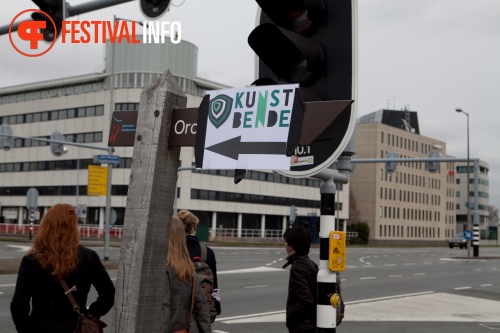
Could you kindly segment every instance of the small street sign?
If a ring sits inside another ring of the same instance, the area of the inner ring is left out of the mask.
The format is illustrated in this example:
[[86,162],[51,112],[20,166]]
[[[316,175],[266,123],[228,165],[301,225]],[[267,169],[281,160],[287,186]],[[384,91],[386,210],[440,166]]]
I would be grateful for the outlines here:
[[38,197],[39,193],[37,189],[35,188],[30,188],[27,192],[27,207],[29,211],[33,211],[37,209],[38,205]]
[[464,238],[467,240],[471,240],[473,237],[473,232],[470,230],[465,230],[464,233]]
[[76,208],[77,210],[77,214],[80,218],[85,219],[86,219],[87,215],[87,205],[78,204]]
[[87,195],[92,196],[92,195],[97,196],[106,196],[107,192],[107,176],[108,168],[106,167],[97,166],[89,165],[88,168],[88,190]]
[[119,164],[120,160],[120,156],[114,155],[94,155],[94,163],[101,164],[112,164],[114,165]]
[[138,111],[115,111],[112,118],[109,137],[108,140],[108,146],[134,146],[134,142],[136,133],[136,127],[137,123]]

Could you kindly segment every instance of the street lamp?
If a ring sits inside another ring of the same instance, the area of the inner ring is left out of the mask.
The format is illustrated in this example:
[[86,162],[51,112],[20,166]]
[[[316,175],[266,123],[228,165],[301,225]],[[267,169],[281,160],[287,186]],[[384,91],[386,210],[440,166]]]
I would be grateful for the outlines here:
[[[459,113],[464,113],[467,117],[467,195],[466,199],[467,211],[467,229],[471,231],[470,218],[470,206],[469,202],[470,196],[470,154],[469,133],[469,113],[465,112],[462,109],[458,108],[455,111]],[[473,242],[469,242],[469,246],[467,246],[468,252],[468,257],[470,257],[470,244]]]

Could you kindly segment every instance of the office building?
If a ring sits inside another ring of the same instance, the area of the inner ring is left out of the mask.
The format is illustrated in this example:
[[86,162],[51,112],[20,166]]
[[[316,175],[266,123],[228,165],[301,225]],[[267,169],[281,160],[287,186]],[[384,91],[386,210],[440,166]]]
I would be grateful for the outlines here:
[[[475,178],[475,173],[474,169],[475,161],[470,161],[470,170],[468,174],[467,169],[467,162],[459,162],[455,163],[456,171],[455,177],[456,181],[456,214],[457,229],[459,232],[467,229],[467,214],[470,214],[470,225],[474,225],[474,218]],[[480,229],[481,239],[490,239],[490,232],[496,234],[497,225],[490,225],[489,188],[489,164],[479,159],[478,166],[477,194],[478,204],[477,216]],[[469,180],[470,200],[467,199],[467,178],[469,174]],[[470,209],[467,209],[467,201],[471,202]]]
[[[438,171],[433,173],[426,171],[426,162],[398,162],[394,173],[386,172],[385,163],[357,163],[355,171],[351,176],[350,186],[360,213],[360,221],[367,222],[370,228],[370,244],[384,244],[399,243],[429,245],[441,244],[456,232],[455,201],[455,171],[454,162],[442,162]],[[437,156],[447,157],[445,142],[421,135],[417,112],[406,110],[400,111],[383,109],[358,118],[357,127],[357,159],[384,159],[389,152],[396,153],[398,158],[425,158],[433,150]]]
[[[141,91],[157,79],[159,75],[169,69],[175,77],[187,96],[187,107],[198,107],[207,90],[221,89],[228,87],[197,76],[198,48],[185,40],[175,45],[168,41],[164,44],[108,44],[104,72],[8,87],[0,88],[0,123],[9,124],[15,136],[49,138],[53,132],[61,132],[67,140],[103,147],[107,146],[112,110],[121,111],[138,110]],[[248,171],[246,178],[240,184],[234,185],[234,170],[179,170],[177,209],[190,209],[199,216],[202,225],[236,237],[260,237],[281,239],[282,232],[287,225],[291,205],[296,205],[299,215],[320,215],[320,181],[313,179],[295,179],[285,177],[271,171]],[[67,146],[67,153],[58,157],[52,155],[48,144],[28,139],[14,139],[12,150],[0,150],[0,215],[2,224],[27,224],[26,193],[31,186],[39,191],[38,208],[34,216],[38,221],[48,207],[59,202],[65,202],[85,208],[85,213],[80,217],[81,223],[104,227],[105,196],[87,196],[88,165],[93,165],[93,155],[107,153],[105,151]],[[133,147],[116,147],[114,154],[120,156],[120,164],[112,169],[112,188],[111,205],[116,214],[115,226],[123,224],[132,158]],[[337,207],[340,221],[346,220],[348,212],[348,188],[338,192],[339,203]],[[182,168],[191,167],[194,162],[193,147],[182,147],[180,157]]]

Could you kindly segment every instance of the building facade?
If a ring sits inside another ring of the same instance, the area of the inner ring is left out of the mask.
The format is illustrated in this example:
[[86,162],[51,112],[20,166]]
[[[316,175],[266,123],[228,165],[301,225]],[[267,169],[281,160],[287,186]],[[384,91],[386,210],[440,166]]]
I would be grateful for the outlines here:
[[[439,172],[431,173],[426,170],[425,162],[399,162],[394,173],[386,172],[385,163],[357,163],[355,171],[351,176],[350,187],[360,213],[360,221],[366,221],[370,228],[370,243],[388,244],[393,243],[424,244],[440,244],[456,233],[455,208],[455,189],[454,162],[441,162]],[[380,110],[359,118],[356,125],[357,159],[384,159],[389,151],[397,154],[398,158],[426,158],[430,151],[437,151],[442,157],[446,157],[446,143],[438,140],[420,135],[417,112],[408,111]]]
[[[469,174],[467,171],[467,162],[457,162],[455,165],[456,169],[456,173],[455,177],[456,181],[456,218],[458,231],[467,230],[468,214],[470,219],[470,225],[472,226],[474,222],[474,196],[475,184],[474,161],[470,161],[470,165]],[[496,233],[497,225],[490,225],[489,187],[489,165],[485,161],[479,160],[478,179],[478,208],[477,213],[481,236],[482,239],[490,239],[490,232]],[[467,202],[471,203],[470,209],[467,208]],[[469,198],[467,198],[467,192],[469,189]],[[469,187],[467,184],[469,181]]]
[[[187,107],[198,107],[207,90],[223,89],[228,86],[197,77],[198,48],[186,40],[174,45],[168,41],[164,44],[108,44],[104,72],[21,85],[12,87],[0,88],[0,124],[9,124],[14,136],[43,138],[48,139],[53,132],[61,132],[67,140],[102,147],[107,147],[112,111],[138,111],[140,95],[143,89],[155,81],[167,69],[171,71],[187,96]],[[179,172],[176,209],[190,209],[200,217],[201,225],[235,237],[281,238],[282,232],[287,226],[291,205],[296,205],[299,215],[320,215],[320,181],[313,179],[297,179],[285,177],[272,171],[248,171],[246,178],[238,184],[234,184],[234,170],[185,170]],[[88,165],[94,165],[93,156],[103,151],[67,145],[67,153],[59,157],[51,155],[49,144],[33,140],[16,138],[10,151],[0,150],[0,222],[6,224],[24,224],[28,222],[28,213],[26,207],[26,193],[31,186],[39,191],[38,207],[34,218],[38,222],[47,209],[55,203],[64,202],[85,208],[85,214],[80,217],[81,223],[104,227],[105,196],[87,196]],[[112,169],[112,186],[111,205],[117,217],[112,223],[117,226],[123,225],[130,171],[132,165],[133,147],[116,147],[114,154],[120,156],[120,164]],[[348,186],[338,192],[337,212],[340,222],[348,218]],[[194,147],[182,147],[180,166],[184,169],[194,165]]]

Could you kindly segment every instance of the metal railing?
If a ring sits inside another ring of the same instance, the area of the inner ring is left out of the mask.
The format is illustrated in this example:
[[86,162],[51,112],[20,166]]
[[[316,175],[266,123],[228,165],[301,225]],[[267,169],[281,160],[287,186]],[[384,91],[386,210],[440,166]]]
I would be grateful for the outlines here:
[[[241,238],[246,239],[269,239],[278,240],[282,238],[283,230],[267,229],[264,230],[264,237],[262,237],[262,231],[259,229],[241,229]],[[16,234],[19,235],[29,234],[30,224],[0,224],[0,235]],[[99,238],[104,237],[104,228],[100,228],[99,226],[86,224],[82,224],[78,226],[81,237],[92,238]],[[215,240],[238,239],[238,228],[220,228],[216,230]],[[110,230],[110,237],[121,239],[123,232],[123,226],[113,226]],[[346,238],[348,239],[358,237],[358,232],[346,232]],[[36,234],[40,225],[35,225],[33,228],[33,233]]]
[[[30,228],[30,224],[0,224],[0,235],[7,235],[11,234],[18,235],[29,235]],[[104,237],[104,228],[94,225],[79,225],[78,227],[81,237],[95,238],[99,238]],[[117,227],[115,226],[110,229],[110,237],[121,239],[123,230],[121,226]],[[33,232],[36,236],[39,226],[40,225],[33,225]]]

